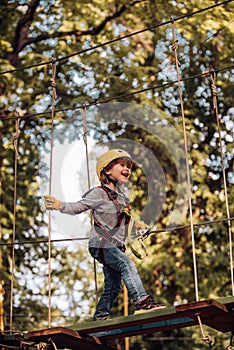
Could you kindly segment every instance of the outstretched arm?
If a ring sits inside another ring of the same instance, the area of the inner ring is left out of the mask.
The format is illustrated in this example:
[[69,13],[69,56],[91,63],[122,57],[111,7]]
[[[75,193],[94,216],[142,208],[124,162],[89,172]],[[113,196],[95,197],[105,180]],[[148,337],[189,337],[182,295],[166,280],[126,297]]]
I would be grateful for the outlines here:
[[53,210],[61,210],[62,208],[62,202],[54,197],[49,195],[45,195],[44,198],[45,205],[46,209]]
[[67,202],[61,201],[50,195],[44,195],[44,200],[45,206],[47,210],[58,210],[62,213],[66,214],[73,215],[79,214],[90,209],[97,209],[103,202],[103,198],[101,197],[105,194],[103,190],[99,188],[95,188],[91,190],[90,190],[88,194],[85,198],[82,198],[76,202]]

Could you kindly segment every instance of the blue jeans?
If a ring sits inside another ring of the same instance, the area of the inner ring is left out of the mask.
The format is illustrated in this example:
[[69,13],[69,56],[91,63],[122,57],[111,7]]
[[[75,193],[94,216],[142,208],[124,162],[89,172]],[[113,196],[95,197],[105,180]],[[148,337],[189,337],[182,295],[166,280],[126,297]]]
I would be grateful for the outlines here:
[[[104,278],[104,290],[101,296],[97,305],[95,313],[92,320],[94,320],[108,316],[115,300],[121,288],[122,279],[123,280],[127,288],[129,295],[132,299],[135,305],[147,295],[135,265],[133,261],[120,249],[112,245],[108,245],[108,247],[103,248],[103,256],[105,263],[103,268]],[[89,247],[89,251],[92,256],[101,263],[99,256],[99,249],[95,247]]]

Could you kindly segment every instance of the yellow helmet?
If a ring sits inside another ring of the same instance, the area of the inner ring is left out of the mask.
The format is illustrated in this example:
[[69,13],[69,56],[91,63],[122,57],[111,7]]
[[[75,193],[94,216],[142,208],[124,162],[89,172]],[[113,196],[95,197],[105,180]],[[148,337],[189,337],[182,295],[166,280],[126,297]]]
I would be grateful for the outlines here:
[[106,152],[98,158],[96,166],[96,168],[97,174],[99,179],[100,177],[101,171],[112,161],[119,158],[129,158],[131,161],[131,157],[126,151],[119,149],[114,149]]

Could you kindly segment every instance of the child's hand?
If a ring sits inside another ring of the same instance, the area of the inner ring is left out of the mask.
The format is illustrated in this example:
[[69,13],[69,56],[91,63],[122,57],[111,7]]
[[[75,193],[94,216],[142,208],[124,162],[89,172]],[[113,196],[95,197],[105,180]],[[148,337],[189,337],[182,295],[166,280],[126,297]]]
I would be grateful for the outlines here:
[[149,229],[149,227],[144,221],[140,221],[139,220],[135,221],[135,226],[136,228],[144,230],[145,229]]
[[45,205],[46,209],[53,210],[51,209],[57,210],[61,210],[62,208],[62,202],[59,200],[49,195],[45,195],[44,198]]
[[136,220],[134,224],[136,233],[137,236],[144,237],[144,235],[146,239],[148,232],[149,234],[150,229],[151,229],[149,225],[148,225],[143,221]]

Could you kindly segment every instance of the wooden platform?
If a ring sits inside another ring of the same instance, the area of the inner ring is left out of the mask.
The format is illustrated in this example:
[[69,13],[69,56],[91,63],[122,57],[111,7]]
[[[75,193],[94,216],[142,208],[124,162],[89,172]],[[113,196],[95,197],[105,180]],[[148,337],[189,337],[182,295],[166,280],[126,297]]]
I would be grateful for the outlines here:
[[48,350],[51,348],[51,350],[59,349],[86,350],[120,350],[120,346],[113,341],[106,340],[102,340],[92,336],[86,335],[81,336],[77,331],[67,328],[63,327],[52,327],[54,328],[43,329],[25,333],[5,334],[0,334],[0,348],[8,347],[17,347],[22,348],[22,345],[29,347],[34,347],[38,344],[45,343]]
[[199,314],[202,324],[224,333],[234,331],[234,297],[230,297],[217,300],[210,299],[186,304],[157,311],[116,318],[104,321],[100,321],[85,323],[80,323],[67,328],[63,327],[57,327],[21,333],[9,334],[0,334],[0,343],[4,345],[21,347],[22,344],[34,345],[43,342],[53,349],[56,347],[60,349],[65,348],[75,350],[90,350],[99,349],[108,350],[119,349],[118,345],[111,341],[121,338],[170,330],[198,325],[197,315]]
[[216,330],[223,332],[234,331],[234,297],[232,297],[217,301],[212,299],[190,303],[157,311],[117,318],[111,320],[80,324],[75,328],[82,334],[89,334],[104,339],[114,339],[127,337],[135,335],[151,333],[162,331],[167,331],[172,329],[176,329],[198,325],[197,313],[199,315],[203,325],[209,326]]

